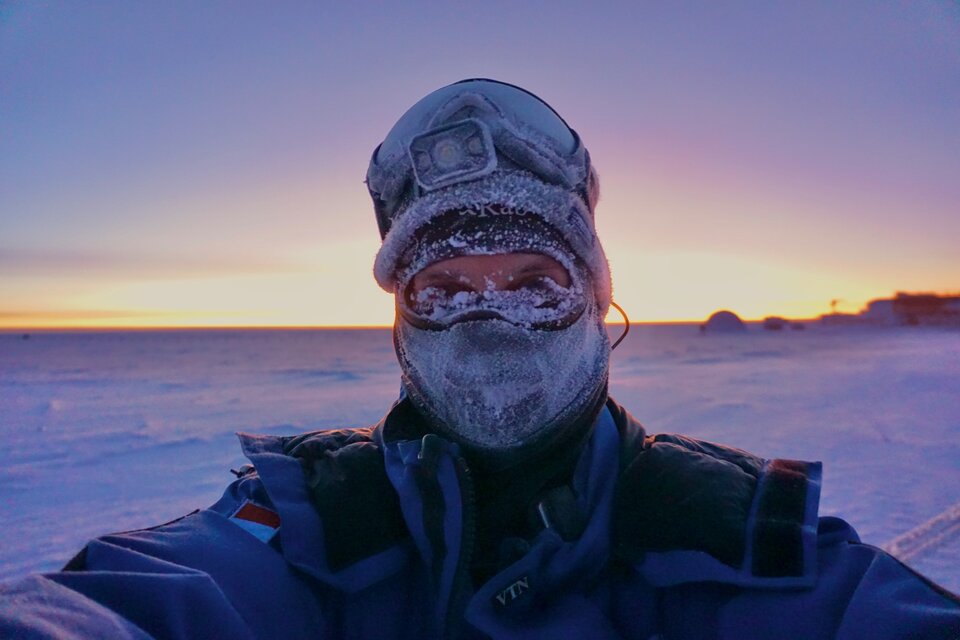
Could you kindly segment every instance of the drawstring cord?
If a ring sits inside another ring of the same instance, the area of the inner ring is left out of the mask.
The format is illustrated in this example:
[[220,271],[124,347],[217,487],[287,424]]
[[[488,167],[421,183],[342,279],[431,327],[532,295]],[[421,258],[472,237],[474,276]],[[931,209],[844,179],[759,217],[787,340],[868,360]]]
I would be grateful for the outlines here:
[[615,302],[611,300],[610,304],[621,314],[625,322],[625,328],[619,338],[615,341],[611,347],[611,351],[617,347],[625,338],[629,332],[630,328],[630,322],[623,308]]

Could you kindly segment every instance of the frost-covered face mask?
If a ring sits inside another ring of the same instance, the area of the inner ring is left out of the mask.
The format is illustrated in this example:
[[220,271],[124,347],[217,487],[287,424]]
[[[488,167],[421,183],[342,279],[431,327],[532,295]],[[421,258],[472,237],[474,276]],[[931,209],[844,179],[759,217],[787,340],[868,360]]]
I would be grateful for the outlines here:
[[[395,343],[403,374],[404,387],[414,404],[439,432],[475,450],[497,453],[522,455],[525,451],[538,448],[579,418],[597,402],[597,394],[606,384],[610,348],[606,330],[593,301],[582,305],[578,316],[561,329],[537,329],[517,321],[501,308],[496,318],[460,320],[441,330],[417,327],[400,314],[395,327]],[[502,302],[478,300],[477,309]],[[585,300],[590,293],[581,292],[579,297]]]

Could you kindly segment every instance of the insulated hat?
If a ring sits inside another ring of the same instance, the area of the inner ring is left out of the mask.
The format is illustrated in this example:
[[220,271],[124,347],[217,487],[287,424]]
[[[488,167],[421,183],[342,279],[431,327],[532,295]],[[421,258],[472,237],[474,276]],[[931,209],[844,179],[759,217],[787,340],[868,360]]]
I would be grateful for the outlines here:
[[388,292],[395,291],[405,255],[408,260],[419,231],[440,216],[453,211],[480,211],[494,207],[502,214],[536,215],[558,232],[588,270],[601,317],[608,310],[612,291],[609,267],[595,230],[594,211],[599,195],[598,178],[580,138],[552,108],[530,92],[512,85],[488,79],[471,79],[448,85],[426,96],[404,114],[373,153],[366,181],[374,206],[383,243],[375,259],[374,274],[379,285]]
[[397,263],[397,268],[393,276],[394,282],[402,288],[422,269],[433,263],[460,256],[524,252],[544,254],[559,262],[574,279],[580,275],[582,263],[559,231],[544,221],[542,217],[525,212],[504,210],[495,204],[479,209],[460,209],[442,213],[417,229]]

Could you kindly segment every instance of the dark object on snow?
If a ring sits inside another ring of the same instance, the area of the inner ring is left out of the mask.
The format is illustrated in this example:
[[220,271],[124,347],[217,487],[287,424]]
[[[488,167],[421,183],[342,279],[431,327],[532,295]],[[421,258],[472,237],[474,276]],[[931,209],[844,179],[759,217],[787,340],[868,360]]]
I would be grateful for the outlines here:
[[907,326],[919,326],[923,325],[938,326],[960,326],[960,296],[943,296],[931,293],[922,293],[914,294],[899,292],[892,301],[892,314],[899,324]]
[[767,316],[763,322],[763,327],[765,330],[780,331],[784,329],[788,322],[784,318],[775,316]]
[[714,312],[702,327],[702,332],[709,333],[733,333],[746,331],[746,327],[742,320],[733,312],[726,310]]

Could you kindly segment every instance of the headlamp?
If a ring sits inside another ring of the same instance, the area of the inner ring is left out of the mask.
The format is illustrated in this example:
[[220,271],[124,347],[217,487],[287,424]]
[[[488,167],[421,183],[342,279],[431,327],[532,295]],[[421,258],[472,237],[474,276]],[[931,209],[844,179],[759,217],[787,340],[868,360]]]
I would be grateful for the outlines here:
[[467,119],[437,128],[412,138],[408,146],[409,157],[417,183],[426,192],[459,182],[483,177],[494,171],[497,166],[496,152],[489,129],[483,122],[475,119]]

